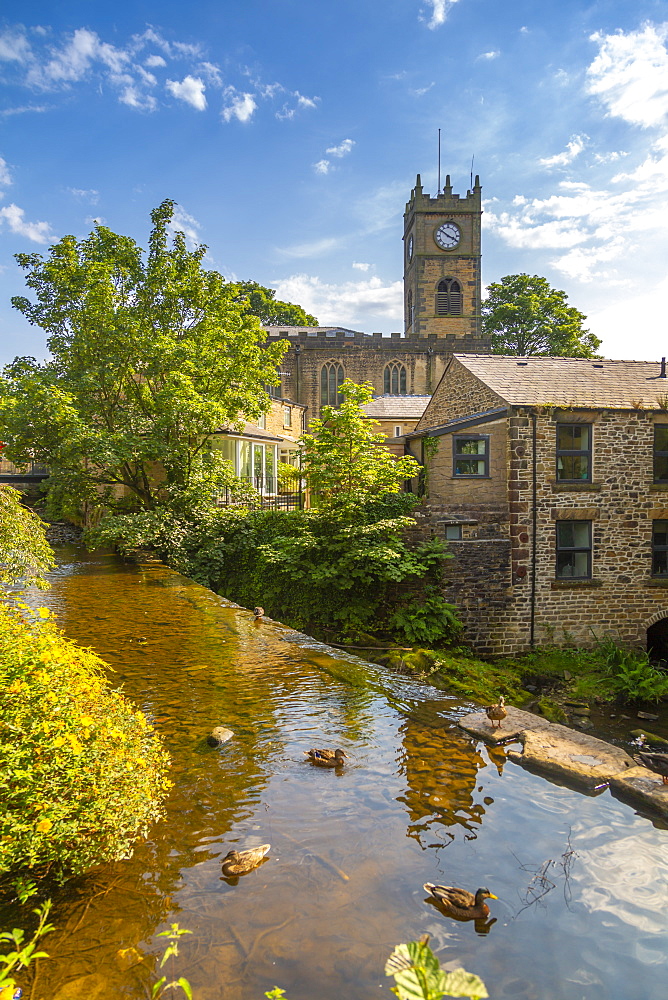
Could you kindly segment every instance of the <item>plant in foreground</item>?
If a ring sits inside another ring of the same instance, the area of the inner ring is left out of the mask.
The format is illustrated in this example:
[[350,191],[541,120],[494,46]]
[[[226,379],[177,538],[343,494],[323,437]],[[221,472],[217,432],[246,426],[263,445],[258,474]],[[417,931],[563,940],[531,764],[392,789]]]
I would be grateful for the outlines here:
[[10,931],[0,932],[0,947],[9,946],[10,950],[0,954],[0,1000],[9,1000],[16,986],[14,973],[26,967],[34,960],[41,957],[48,957],[48,953],[36,950],[38,940],[55,929],[47,920],[51,905],[50,899],[33,911],[38,917],[38,924],[31,937],[27,941],[24,929],[15,928]]
[[[189,981],[183,977],[167,982],[167,976],[163,976],[153,985],[151,995],[152,1000],[158,1000],[170,989],[180,989],[189,1000],[193,1000],[192,990]],[[169,930],[161,932],[156,936],[168,937],[169,943],[163,954],[159,966],[161,970],[168,960],[178,956],[178,943],[181,936],[192,933],[190,930],[180,928],[178,923],[173,923]]]

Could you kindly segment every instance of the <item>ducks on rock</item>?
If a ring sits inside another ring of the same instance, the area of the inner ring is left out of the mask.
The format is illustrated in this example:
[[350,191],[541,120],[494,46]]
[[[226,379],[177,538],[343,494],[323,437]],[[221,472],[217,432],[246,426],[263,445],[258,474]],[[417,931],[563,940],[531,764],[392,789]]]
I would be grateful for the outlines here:
[[261,862],[270,849],[271,844],[264,844],[258,847],[242,851],[230,850],[222,861],[222,871],[224,876],[235,876],[245,874],[249,872]]
[[497,703],[486,707],[485,711],[488,718],[492,724],[492,728],[494,728],[494,722],[498,720],[498,726],[495,728],[501,728],[501,724],[507,715],[504,696],[500,695]]
[[489,908],[484,900],[488,898],[495,899],[499,898],[485,888],[479,888],[475,894],[463,889],[447,886],[442,886],[427,882],[423,887],[434,899],[445,913],[460,920],[477,920],[486,918],[489,914]]
[[336,767],[343,766],[344,760],[348,755],[341,749],[312,749],[303,752],[314,764],[324,767]]
[[662,752],[654,752],[642,751],[637,754],[637,762],[661,776],[664,785],[668,785],[668,753]]

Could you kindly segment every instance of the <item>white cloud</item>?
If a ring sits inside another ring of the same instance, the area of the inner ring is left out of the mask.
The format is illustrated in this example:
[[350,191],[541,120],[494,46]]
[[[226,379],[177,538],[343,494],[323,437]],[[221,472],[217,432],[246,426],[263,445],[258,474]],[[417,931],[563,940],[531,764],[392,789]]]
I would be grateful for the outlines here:
[[249,122],[257,107],[256,101],[252,94],[235,92],[233,88],[228,88],[225,94],[229,97],[229,102],[222,110],[221,115],[224,121],[229,122],[234,118],[243,123]]
[[364,272],[367,272],[371,267],[370,263],[360,262],[353,262],[352,265],[353,268]]
[[31,112],[40,113],[45,113],[48,109],[46,105],[24,105],[15,107],[7,108],[0,110],[0,117],[8,117]]
[[420,20],[426,21],[428,29],[433,30],[441,26],[445,21],[450,9],[459,0],[426,0],[428,6],[431,10],[431,16],[427,17],[420,12]]
[[360,323],[360,315],[369,311],[401,325],[403,313],[403,282],[399,280],[385,285],[379,277],[373,277],[360,282],[326,283],[317,277],[304,274],[296,274],[277,283],[277,300],[299,302],[306,311],[315,314],[323,325],[350,323]]
[[428,85],[420,88],[409,89],[408,93],[412,96],[420,97],[429,92],[435,85],[435,80]]
[[158,68],[167,66],[167,62],[163,57],[156,54],[153,54],[146,58],[145,65],[150,68]]
[[88,202],[90,204],[94,205],[98,203],[99,197],[99,191],[92,189],[87,190],[85,189],[79,189],[71,187],[67,189],[73,196],[79,200]]
[[324,238],[307,243],[296,245],[286,248],[282,248],[278,251],[284,256],[292,258],[309,258],[319,256],[332,250],[338,246],[340,241],[333,237],[324,237]]
[[300,94],[297,90],[294,94],[297,100],[298,106],[310,109],[315,109],[317,105],[320,100],[318,97],[310,98]]
[[485,60],[490,61],[495,59],[500,56],[500,50],[491,50],[480,54],[477,58],[479,60]]
[[355,141],[350,139],[344,139],[340,144],[326,149],[325,153],[340,159],[350,153],[355,144]]
[[597,95],[607,109],[607,113],[643,127],[665,125],[668,112],[668,54],[665,43],[668,36],[668,24],[654,25],[646,22],[640,30],[626,33],[620,31],[612,35],[596,34],[590,37],[599,45],[599,52],[587,71],[589,93]]
[[221,87],[223,82],[222,75],[219,67],[212,63],[204,61],[200,64],[198,68],[201,73],[210,85],[216,87]]
[[28,61],[30,57],[30,45],[23,29],[15,28],[10,28],[0,34],[0,60],[11,62],[15,61],[21,63]]
[[12,180],[8,165],[4,158],[0,157],[0,185],[4,186],[8,186],[12,184]]
[[202,79],[187,75],[181,82],[169,80],[166,81],[166,89],[175,97],[190,105],[194,108],[201,111],[205,110],[207,106],[205,91],[205,86]]
[[200,225],[196,219],[185,211],[180,205],[175,205],[173,215],[168,227],[171,232],[180,232],[184,233],[188,247],[192,249],[199,244],[199,231]]
[[565,166],[571,163],[584,149],[589,137],[585,135],[573,135],[569,141],[565,150],[561,153],[545,158],[539,159],[539,163],[543,166],[547,167],[560,166]]
[[25,212],[14,203],[0,209],[0,221],[4,220],[11,232],[41,244],[45,244],[51,241],[53,237],[51,232],[50,225],[46,222],[29,222],[25,220]]
[[315,172],[322,175],[329,173],[330,168],[330,161],[326,159],[322,159],[318,161],[313,165]]

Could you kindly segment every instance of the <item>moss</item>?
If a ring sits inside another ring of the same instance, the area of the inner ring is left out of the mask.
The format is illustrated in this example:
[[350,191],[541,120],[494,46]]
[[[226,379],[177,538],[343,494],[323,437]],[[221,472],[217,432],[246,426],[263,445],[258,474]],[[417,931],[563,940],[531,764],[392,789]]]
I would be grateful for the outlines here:
[[562,707],[556,702],[548,697],[543,697],[539,699],[538,708],[541,714],[550,722],[563,723],[568,722],[568,718]]

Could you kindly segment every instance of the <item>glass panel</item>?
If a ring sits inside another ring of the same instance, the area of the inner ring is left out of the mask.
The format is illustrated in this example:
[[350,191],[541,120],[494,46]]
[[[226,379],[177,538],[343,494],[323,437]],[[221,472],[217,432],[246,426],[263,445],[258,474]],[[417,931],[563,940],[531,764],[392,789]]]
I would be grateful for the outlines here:
[[255,479],[263,477],[263,462],[264,446],[255,444],[253,447],[254,473]]
[[391,389],[392,395],[398,395],[398,370],[396,366],[392,367]]
[[654,482],[668,482],[668,456],[655,456],[654,461]]
[[389,396],[390,393],[390,368],[386,367],[384,371],[384,393]]
[[321,404],[327,404],[328,398],[328,368],[325,364],[321,370]]
[[474,475],[485,476],[485,460],[480,461],[463,459],[458,459],[455,464],[455,475]]
[[653,545],[659,547],[668,546],[668,520],[655,520],[653,523]]
[[267,447],[265,452],[266,474],[267,479],[271,479],[274,474],[274,447]]
[[459,439],[457,446],[457,450],[458,454],[480,454],[484,455],[486,451],[486,439]]
[[251,474],[251,451],[250,442],[246,441],[239,441],[239,476],[243,478],[250,478]]
[[590,544],[590,539],[589,522],[572,522],[573,542],[574,546],[578,548],[589,548]]
[[557,543],[559,548],[569,547],[570,548],[574,546],[573,522],[564,521],[557,523]]
[[402,366],[400,370],[400,384],[399,391],[401,395],[406,395],[406,369]]
[[223,459],[230,460],[233,464],[235,463],[236,447],[236,439],[234,439],[220,435],[215,435],[212,439],[212,448],[222,454]]
[[337,390],[336,385],[336,370],[335,366],[329,366],[328,402],[334,405],[336,398],[336,394]]
[[559,451],[564,450],[589,451],[590,427],[587,425],[559,425],[557,432],[557,446]]
[[337,385],[337,392],[333,399],[334,405],[339,405],[343,403],[343,397],[338,391],[338,387],[342,384],[344,380],[344,375],[343,368],[340,364],[336,369]]
[[589,456],[585,455],[562,455],[558,458],[557,465],[557,480],[587,480],[589,477]]
[[668,425],[655,425],[654,431],[655,435],[654,448],[658,451],[668,451]]
[[447,525],[445,529],[445,535],[446,539],[453,540],[460,540],[462,536],[462,529],[460,525]]
[[652,575],[657,576],[668,575],[668,551],[657,551],[653,553],[652,571]]

